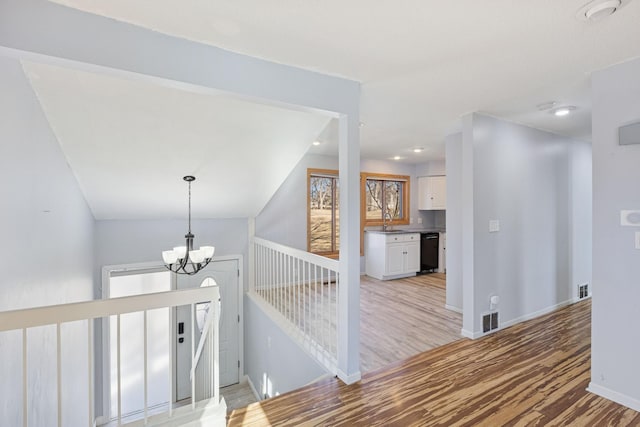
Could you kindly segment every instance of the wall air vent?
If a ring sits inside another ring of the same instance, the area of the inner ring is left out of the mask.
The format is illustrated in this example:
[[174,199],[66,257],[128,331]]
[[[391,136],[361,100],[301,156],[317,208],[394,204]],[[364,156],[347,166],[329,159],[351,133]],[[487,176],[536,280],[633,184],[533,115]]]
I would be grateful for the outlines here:
[[498,329],[499,324],[498,319],[498,313],[496,310],[495,312],[491,312],[483,314],[482,319],[482,328],[483,333],[486,333]]
[[586,283],[578,286],[578,297],[579,299],[583,299],[589,296],[589,287],[588,283]]

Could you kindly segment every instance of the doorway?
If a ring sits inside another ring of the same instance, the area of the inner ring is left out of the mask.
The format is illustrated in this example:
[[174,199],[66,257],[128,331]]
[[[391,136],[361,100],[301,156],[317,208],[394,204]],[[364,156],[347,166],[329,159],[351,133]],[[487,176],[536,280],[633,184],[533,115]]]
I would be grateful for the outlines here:
[[[110,266],[103,268],[104,298],[120,297],[198,287],[203,284],[219,286],[221,300],[219,370],[221,387],[238,383],[240,378],[241,333],[240,328],[240,279],[241,257],[231,257],[212,261],[205,269],[193,276],[176,275],[167,271],[161,266],[146,264]],[[148,311],[148,366],[153,368],[153,380],[150,368],[148,407],[167,405],[170,395],[173,403],[191,398],[190,368],[191,364],[191,324],[201,318],[206,304],[197,304],[196,315],[191,319],[191,306],[177,307],[173,314],[174,319],[171,340],[167,340],[167,326],[170,322],[171,313],[167,308]],[[143,364],[143,313],[132,313],[121,316],[120,332],[122,407],[122,416],[141,414],[144,408]],[[104,408],[110,419],[118,418],[117,384],[117,327],[115,315],[105,325],[103,343],[105,357],[103,366],[104,390]],[[200,338],[200,328],[195,327],[195,346]],[[170,351],[174,353],[173,366],[170,366]],[[170,376],[174,385],[173,390],[169,391]],[[183,333],[178,335],[181,321]]]
[[[214,284],[219,286],[221,301],[221,312],[219,328],[220,334],[219,370],[221,387],[239,383],[240,365],[239,360],[239,299],[238,295],[239,279],[239,264],[237,259],[212,262],[200,272],[192,276],[182,275],[177,275],[177,289],[185,289]],[[175,342],[176,350],[175,366],[176,388],[175,394],[177,402],[191,397],[191,383],[189,379],[189,371],[191,367],[191,325],[198,320],[198,316],[204,307],[200,306],[192,318],[190,307],[185,306],[176,308]],[[195,327],[195,339],[194,346],[197,347],[200,337],[200,329]]]

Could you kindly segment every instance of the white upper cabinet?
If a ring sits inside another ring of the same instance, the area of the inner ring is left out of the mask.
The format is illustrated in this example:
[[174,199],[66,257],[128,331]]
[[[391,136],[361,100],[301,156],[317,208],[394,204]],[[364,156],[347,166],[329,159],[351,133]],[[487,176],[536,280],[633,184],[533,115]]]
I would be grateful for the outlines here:
[[446,176],[430,176],[428,177],[418,177],[418,209],[423,210],[446,210]]

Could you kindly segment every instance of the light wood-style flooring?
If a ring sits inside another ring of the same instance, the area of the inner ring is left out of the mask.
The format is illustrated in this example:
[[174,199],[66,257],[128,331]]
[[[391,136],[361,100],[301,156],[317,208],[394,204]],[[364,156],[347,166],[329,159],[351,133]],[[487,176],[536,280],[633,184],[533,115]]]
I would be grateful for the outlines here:
[[522,323],[477,340],[460,340],[409,358],[365,375],[359,383],[346,385],[335,379],[328,379],[292,392],[231,412],[229,426],[337,426],[636,426],[640,425],[639,413],[589,393],[585,390],[590,379],[590,299],[530,321]]
[[361,301],[361,372],[369,372],[411,356],[437,347],[461,339],[462,315],[445,308],[445,274],[434,273],[396,280],[382,281],[366,276],[361,277],[360,297]]

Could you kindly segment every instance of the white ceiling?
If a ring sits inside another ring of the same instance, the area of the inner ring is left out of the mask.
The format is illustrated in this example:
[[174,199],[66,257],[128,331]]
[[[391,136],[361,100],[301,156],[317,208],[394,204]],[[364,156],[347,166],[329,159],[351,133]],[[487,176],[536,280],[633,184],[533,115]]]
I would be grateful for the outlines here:
[[[169,34],[273,61],[362,81],[361,118],[361,151],[364,158],[384,160],[400,155],[409,164],[444,158],[443,138],[458,126],[461,115],[476,111],[577,138],[591,139],[589,73],[640,55],[640,0],[628,0],[617,14],[596,23],[586,23],[575,16],[585,0],[462,0],[443,2],[428,0],[379,1],[361,0],[279,0],[265,1],[181,0],[52,0],[68,6]],[[337,126],[326,117],[247,102],[224,94],[190,92],[146,83],[32,63],[22,63],[96,219],[184,218],[186,214],[186,185],[181,178],[188,173],[198,176],[193,188],[194,217],[251,217],[259,212],[306,151],[335,155]],[[558,118],[535,107],[550,100],[579,107],[568,117]],[[315,138],[325,141],[322,146],[309,148]],[[425,151],[416,155],[414,147],[425,147]]]
[[149,219],[186,218],[188,186],[181,178],[185,175],[195,175],[197,179],[192,185],[192,206],[194,218],[248,217],[257,215],[330,121],[328,117],[251,103],[216,93],[195,93],[146,83],[23,61],[23,67],[96,219]]
[[[412,164],[443,156],[443,137],[454,128],[461,114],[477,111],[577,138],[590,139],[589,74],[593,71],[640,55],[640,1],[630,1],[615,15],[595,23],[586,23],[576,18],[576,13],[587,0],[494,0],[488,1],[468,0],[446,1],[420,0],[386,1],[356,0],[283,0],[261,1],[185,0],[54,0],[59,3],[165,33],[278,62],[351,78],[362,82],[362,123],[361,144],[363,157],[386,159],[399,154]],[[559,119],[536,109],[536,105],[549,101],[579,106],[576,114]],[[417,155],[410,150],[417,146],[426,147],[425,153]]]

